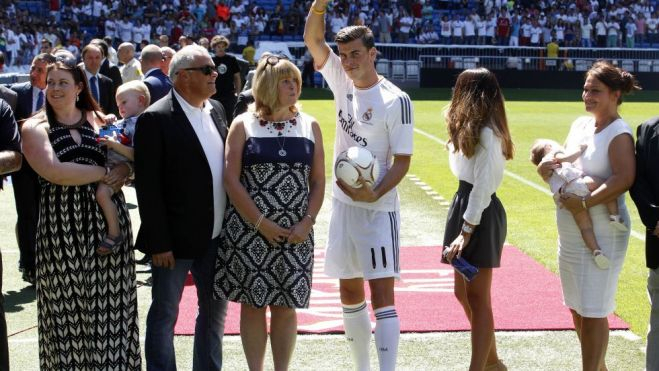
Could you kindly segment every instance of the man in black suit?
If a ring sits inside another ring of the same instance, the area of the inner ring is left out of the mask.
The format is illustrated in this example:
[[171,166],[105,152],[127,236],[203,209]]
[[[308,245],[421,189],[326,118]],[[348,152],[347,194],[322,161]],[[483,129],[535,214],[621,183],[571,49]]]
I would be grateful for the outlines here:
[[637,207],[641,219],[646,228],[646,264],[649,269],[648,285],[647,286],[651,307],[650,323],[647,337],[646,370],[659,370],[659,324],[659,159],[659,117],[655,117],[639,126],[637,130],[636,155],[636,177],[635,182],[630,191],[630,195]]
[[[31,284],[35,284],[35,267],[36,239],[39,205],[39,185],[37,175],[26,160],[20,170],[12,174],[12,180],[17,216],[16,235],[20,254],[19,269],[22,273],[22,278]],[[31,116],[43,107],[46,101],[45,93],[46,85],[47,65],[55,61],[53,56],[42,52],[33,59],[30,70],[30,81],[23,83],[18,83],[11,85],[11,89],[17,94],[17,102],[14,115],[20,127],[23,121]]]
[[141,52],[140,57],[141,69],[144,75],[143,81],[149,90],[152,104],[168,94],[172,88],[172,84],[171,79],[160,70],[160,66],[163,59],[163,54],[159,46],[151,44],[144,47]]
[[188,270],[192,273],[197,290],[199,307],[195,330],[193,370],[220,370],[222,362],[222,341],[227,302],[213,299],[214,267],[226,201],[222,178],[227,123],[222,106],[217,102],[209,99],[215,92],[216,69],[208,52],[200,46],[192,45],[181,50],[173,58],[170,70],[173,77],[174,88],[167,96],[153,104],[138,118],[134,140],[135,162],[135,182],[141,222],[136,244],[139,249],[152,256],[152,302],[147,317],[145,351],[148,370],[175,369],[175,353],[173,343],[173,332],[178,313],[178,307]]
[[100,47],[103,54],[103,57],[99,71],[99,73],[105,76],[110,78],[113,82],[113,86],[116,91],[123,82],[120,70],[120,68],[108,59],[109,51],[109,46],[105,40],[101,39],[93,39],[89,42],[96,45]]
[[4,86],[5,85],[0,85],[0,99],[2,99],[9,105],[12,110],[12,112],[15,112],[16,108],[17,100],[17,93],[9,88]]
[[[22,159],[20,152],[20,137],[17,125],[12,112],[9,106],[4,100],[0,99],[0,190],[2,186],[3,175],[17,170],[21,167]],[[2,256],[0,252],[0,370],[9,370],[9,359],[6,322],[5,318],[4,301],[2,294]]]
[[119,116],[115,95],[116,90],[111,79],[99,72],[103,57],[102,50],[99,46],[90,43],[83,48],[81,53],[85,72],[89,86],[90,91],[92,95],[97,101],[105,114],[112,113]]

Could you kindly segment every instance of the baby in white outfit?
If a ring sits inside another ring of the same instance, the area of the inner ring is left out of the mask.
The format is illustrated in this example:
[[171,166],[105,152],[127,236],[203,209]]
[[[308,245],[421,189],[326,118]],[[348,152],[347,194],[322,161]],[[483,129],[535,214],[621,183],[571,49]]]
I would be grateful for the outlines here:
[[[566,153],[565,149],[555,141],[547,139],[537,139],[531,149],[531,160],[536,166],[544,159],[551,158],[559,161],[561,166],[553,171],[548,181],[556,202],[558,202],[560,195],[564,193],[571,193],[581,197],[587,196],[601,185],[605,180],[585,175],[583,171],[573,166],[572,162],[579,158],[588,146],[584,144],[574,153]],[[609,260],[602,252],[596,240],[590,215],[585,208],[583,211],[573,215],[586,245],[591,251],[596,265],[602,269],[609,269]],[[627,228],[621,221],[618,209],[617,200],[605,203],[609,214],[611,226],[625,232]]]

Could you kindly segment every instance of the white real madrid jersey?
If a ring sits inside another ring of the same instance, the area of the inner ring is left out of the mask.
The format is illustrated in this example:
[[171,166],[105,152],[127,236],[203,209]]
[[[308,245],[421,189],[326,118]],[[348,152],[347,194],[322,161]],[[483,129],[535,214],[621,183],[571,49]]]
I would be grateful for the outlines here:
[[[392,164],[394,155],[412,155],[413,141],[413,108],[409,96],[384,77],[377,84],[366,89],[357,88],[343,70],[340,59],[336,54],[330,52],[327,60],[320,70],[334,95],[336,114],[336,136],[334,148],[334,160],[343,151],[352,146],[360,146],[369,150],[375,155],[380,167],[380,174],[376,184],[382,179]],[[374,203],[354,202],[336,185],[336,178],[333,174],[333,197],[344,203],[368,209],[383,211],[394,211],[399,209],[399,202],[396,187],[391,190]]]

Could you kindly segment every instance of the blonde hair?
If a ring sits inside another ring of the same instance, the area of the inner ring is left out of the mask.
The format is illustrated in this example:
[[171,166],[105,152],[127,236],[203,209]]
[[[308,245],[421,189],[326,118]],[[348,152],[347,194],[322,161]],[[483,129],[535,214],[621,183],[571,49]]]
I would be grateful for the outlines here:
[[[254,111],[261,117],[270,115],[280,108],[279,97],[277,86],[281,80],[291,78],[295,80],[298,90],[298,97],[301,91],[301,74],[299,70],[293,63],[286,59],[280,58],[274,66],[267,61],[276,56],[270,56],[259,61],[253,79],[253,86],[252,90],[255,101]],[[298,112],[297,106],[294,105],[289,107],[290,112]]]
[[490,127],[496,136],[501,139],[502,153],[507,160],[513,159],[514,147],[508,127],[504,104],[504,99],[496,77],[492,72],[484,68],[467,69],[458,76],[451,101],[445,115],[449,138],[448,143],[453,144],[454,150],[462,152],[469,159],[475,154],[476,148],[480,140],[480,132],[485,127]]
[[116,97],[125,92],[131,91],[139,94],[145,97],[145,107],[149,107],[151,99],[150,94],[147,86],[142,81],[135,80],[124,83],[117,88]]

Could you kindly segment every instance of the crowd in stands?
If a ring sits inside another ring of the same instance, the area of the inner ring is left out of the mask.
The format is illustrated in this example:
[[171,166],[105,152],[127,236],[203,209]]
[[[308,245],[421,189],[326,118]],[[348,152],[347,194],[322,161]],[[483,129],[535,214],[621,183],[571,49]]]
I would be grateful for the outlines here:
[[[464,0],[339,0],[332,3],[328,11],[326,36],[330,41],[338,30],[346,25],[359,24],[370,26],[380,43],[463,44],[472,45],[543,46],[554,40],[560,47],[644,47],[659,43],[659,13],[655,11],[655,0],[544,0],[540,1]],[[171,46],[177,48],[182,35],[195,41],[211,38],[215,35],[224,35],[230,40],[233,52],[239,52],[251,42],[265,40],[301,41],[304,21],[311,2],[302,0],[257,1],[253,0],[230,0],[226,1],[186,0],[139,2],[135,0],[87,0],[65,1],[52,0],[40,14],[20,6],[20,2],[10,2],[0,17],[0,49],[6,56],[6,65],[27,64],[48,44],[52,47],[62,46],[78,56],[82,44],[97,36],[109,36],[115,45],[132,41],[140,50],[140,45],[151,43],[161,35],[167,35]]]

